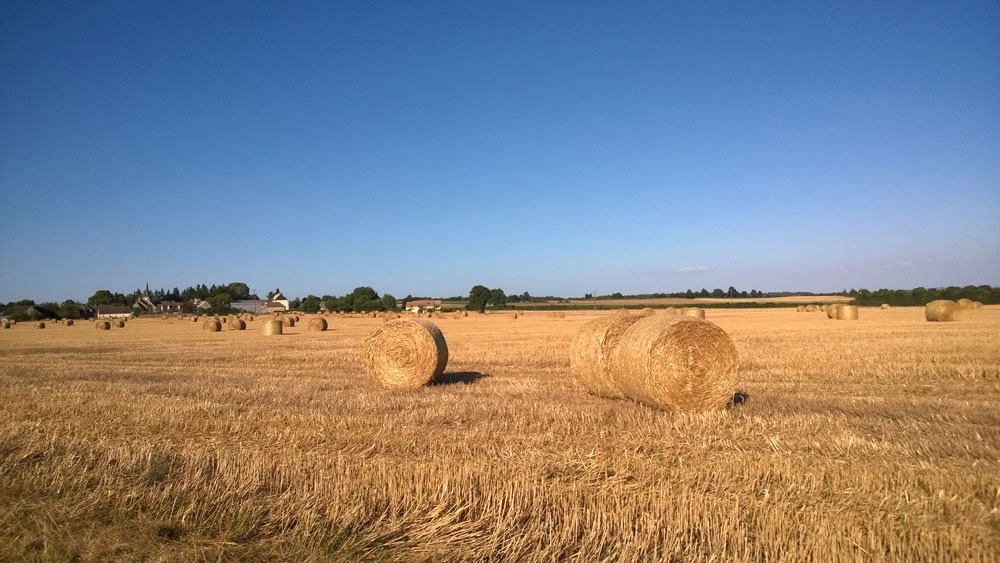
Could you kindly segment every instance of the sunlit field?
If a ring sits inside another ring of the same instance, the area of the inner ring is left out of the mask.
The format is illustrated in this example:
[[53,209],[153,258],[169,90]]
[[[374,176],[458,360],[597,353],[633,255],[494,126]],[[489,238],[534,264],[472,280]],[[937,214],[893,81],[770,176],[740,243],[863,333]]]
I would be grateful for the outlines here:
[[708,310],[707,316],[730,334],[739,351],[744,403],[708,415],[672,415],[633,403],[589,397],[572,379],[568,351],[576,329],[596,313],[569,313],[564,320],[537,313],[435,319],[447,339],[451,359],[443,383],[413,391],[383,391],[360,370],[360,344],[382,319],[329,317],[328,332],[308,332],[303,321],[281,336],[264,337],[259,317],[244,331],[205,332],[190,320],[137,319],[109,331],[96,331],[91,322],[37,328],[21,322],[0,334],[0,560],[57,561],[338,560],[807,561],[1000,561],[1000,306],[964,311],[960,323],[928,323],[921,308],[861,309],[858,321],[837,321],[792,309]]

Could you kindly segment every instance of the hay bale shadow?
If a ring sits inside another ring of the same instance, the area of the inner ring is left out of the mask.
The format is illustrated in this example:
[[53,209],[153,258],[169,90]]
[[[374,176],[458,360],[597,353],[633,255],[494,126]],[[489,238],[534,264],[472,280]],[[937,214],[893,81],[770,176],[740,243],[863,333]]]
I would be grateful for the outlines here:
[[488,375],[478,372],[451,372],[449,373],[445,373],[435,379],[430,385],[438,385],[467,384],[472,384],[483,378],[488,377]]
[[731,408],[741,406],[746,404],[749,400],[750,396],[748,393],[738,391],[734,393],[732,400],[727,407]]

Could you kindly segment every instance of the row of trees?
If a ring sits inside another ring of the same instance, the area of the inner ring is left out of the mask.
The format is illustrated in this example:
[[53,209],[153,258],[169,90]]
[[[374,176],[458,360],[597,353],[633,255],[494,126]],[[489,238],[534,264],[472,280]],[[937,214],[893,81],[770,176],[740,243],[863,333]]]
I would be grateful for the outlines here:
[[987,285],[973,286],[969,285],[964,287],[953,286],[945,288],[929,288],[919,287],[908,290],[899,290],[881,289],[874,291],[863,289],[857,290],[853,289],[839,292],[840,295],[848,296],[852,298],[856,304],[863,306],[875,306],[884,303],[894,306],[921,306],[933,300],[943,299],[956,301],[961,298],[966,298],[986,304],[1000,304],[1000,288]]
[[619,292],[606,295],[595,296],[590,293],[585,294],[584,299],[608,300],[629,299],[674,298],[685,298],[689,299],[698,298],[756,298],[773,297],[796,294],[809,294],[805,292],[797,293],[786,292],[774,293],[767,293],[753,289],[749,291],[744,290],[740,291],[731,285],[727,291],[717,288],[711,291],[703,288],[699,291],[689,289],[684,292],[666,293],[657,293],[634,295],[624,295]]

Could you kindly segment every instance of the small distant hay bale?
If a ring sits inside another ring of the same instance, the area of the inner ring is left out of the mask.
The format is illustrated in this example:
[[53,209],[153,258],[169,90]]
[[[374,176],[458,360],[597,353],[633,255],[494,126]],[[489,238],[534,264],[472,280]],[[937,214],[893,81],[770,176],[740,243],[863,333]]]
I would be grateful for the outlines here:
[[416,388],[427,384],[441,376],[447,364],[448,352],[446,341],[438,327],[429,321],[413,319],[397,319],[388,322],[373,331],[363,344],[362,362],[367,373],[388,388]]
[[300,322],[300,318],[299,315],[294,315],[294,318],[295,322]]
[[467,317],[468,317],[468,311],[462,311],[462,316]]
[[16,319],[10,319],[9,321],[12,326],[17,324],[17,323]]
[[551,312],[549,313],[549,317],[557,319],[564,319],[566,316],[565,312],[559,311],[554,311],[556,312]]
[[399,315],[394,312],[391,311],[386,313],[385,318],[388,320],[399,318]]
[[288,315],[284,315],[279,318],[280,322],[287,327],[294,327],[296,322],[295,317]]
[[669,307],[664,310],[664,314],[667,315],[678,315],[678,310],[673,307]]
[[837,307],[836,316],[836,320],[858,320],[858,305],[851,305],[843,304]]
[[656,311],[652,308],[647,307],[640,310],[639,314],[640,316],[645,317],[651,316],[655,314]]
[[611,372],[610,363],[611,355],[626,330],[643,317],[614,315],[592,320],[581,326],[571,346],[570,356],[571,372],[580,384],[590,393],[601,397],[617,399],[625,398],[624,394],[618,387]]
[[978,301],[974,301],[973,304],[972,308],[975,309],[979,309],[983,308],[983,303]]
[[74,324],[74,320],[72,319],[68,319],[65,321],[65,325],[68,326],[73,326]]
[[95,323],[95,329],[100,331],[107,330],[111,330],[111,322],[104,320],[100,320]]
[[796,311],[799,312],[805,312],[806,310],[806,306],[802,305],[798,305],[797,307],[796,305]]
[[199,320],[199,316],[196,315],[192,317],[192,322],[193,322],[197,323]]
[[513,312],[509,314],[510,318],[515,320],[518,318],[518,314],[517,312]]
[[328,326],[326,319],[321,317],[315,317],[309,321],[307,327],[309,331],[317,331],[319,332],[326,331]]
[[252,321],[254,320],[254,316],[252,315],[247,315],[247,319],[248,321]]
[[207,332],[217,332],[221,331],[222,325],[220,321],[215,319],[211,319],[205,321],[202,325],[203,330]]
[[617,315],[622,316],[630,316],[631,314],[627,309],[623,308],[620,308],[615,311],[616,316]]
[[956,302],[948,300],[935,300],[926,304],[925,309],[925,317],[927,321],[936,322],[953,322],[959,320],[961,308]]
[[807,305],[805,311],[808,312],[816,312],[820,311],[820,307],[819,306],[814,304],[809,304],[811,305]]
[[886,303],[882,303],[880,307],[881,310],[888,310],[890,307],[890,305]]
[[36,321],[35,327],[38,329],[42,329],[46,328],[46,323],[42,321],[38,321],[37,323]]
[[957,299],[957,303],[961,309],[973,309],[973,300],[966,298]]
[[627,329],[611,353],[610,368],[619,389],[628,397],[641,403],[673,412],[702,412],[724,408],[735,394],[738,373],[737,352],[730,338],[721,328],[710,322],[684,317],[653,316],[642,318]]
[[833,319],[837,319],[837,309],[842,305],[838,304],[831,304],[826,311],[828,318]]
[[684,316],[697,318],[701,319],[705,319],[705,313],[704,309],[699,308],[695,308],[691,307],[693,308],[688,308],[684,309],[683,314]]
[[3,320],[2,326],[4,329],[8,329],[11,327],[11,323],[10,322],[5,320],[4,322]]
[[124,320],[119,319],[119,320],[112,321],[112,326],[115,328],[123,328],[127,325],[126,324]]
[[829,308],[830,306],[830,304],[823,304],[821,305],[820,306],[820,310],[825,313]]
[[283,330],[284,324],[280,320],[276,319],[271,319],[264,322],[262,329],[263,335],[283,335]]
[[377,318],[377,312],[371,312],[369,315],[370,318]]
[[241,319],[234,318],[229,321],[228,326],[229,330],[234,330],[241,331],[246,329],[246,322]]

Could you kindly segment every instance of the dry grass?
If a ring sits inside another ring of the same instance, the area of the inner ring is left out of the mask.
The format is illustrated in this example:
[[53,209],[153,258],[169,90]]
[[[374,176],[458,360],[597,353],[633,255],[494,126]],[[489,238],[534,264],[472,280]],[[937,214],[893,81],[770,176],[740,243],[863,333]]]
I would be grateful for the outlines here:
[[591,397],[569,373],[569,345],[580,324],[595,316],[571,313],[562,321],[527,312],[516,322],[500,314],[439,321],[451,356],[442,384],[406,391],[387,390],[362,374],[360,343],[382,320],[334,317],[325,333],[287,326],[284,337],[264,338],[261,321],[207,338],[189,321],[137,319],[123,331],[99,332],[56,325],[41,331],[23,323],[0,334],[0,560],[68,561],[569,560],[775,561],[786,560],[997,561],[1000,557],[1000,307],[987,306],[955,323],[927,323],[923,308],[895,307],[843,324],[789,310],[712,311],[712,321],[728,332],[739,354],[741,386],[749,401],[718,413],[676,416],[632,402]]

